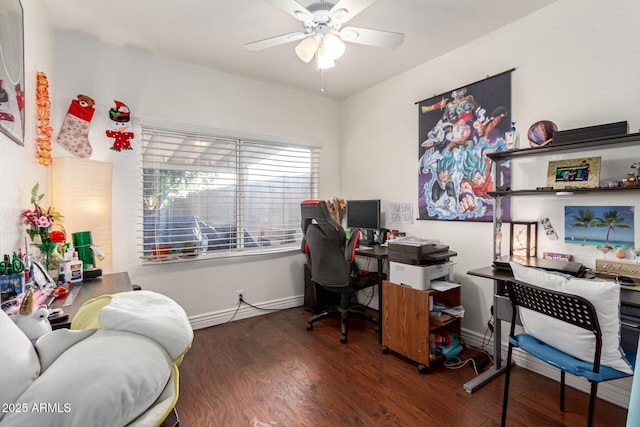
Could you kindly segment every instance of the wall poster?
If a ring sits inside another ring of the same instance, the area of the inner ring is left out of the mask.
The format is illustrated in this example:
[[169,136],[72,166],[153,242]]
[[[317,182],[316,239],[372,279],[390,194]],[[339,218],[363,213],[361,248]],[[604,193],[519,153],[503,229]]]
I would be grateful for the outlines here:
[[[419,152],[418,207],[420,220],[439,220],[492,221],[494,200],[487,192],[495,190],[492,161],[486,157],[486,153],[506,150],[505,133],[510,130],[511,114],[511,70],[497,75],[419,102]],[[502,198],[502,221],[511,221],[509,198]],[[505,162],[501,179],[502,185],[510,187],[511,169]]]

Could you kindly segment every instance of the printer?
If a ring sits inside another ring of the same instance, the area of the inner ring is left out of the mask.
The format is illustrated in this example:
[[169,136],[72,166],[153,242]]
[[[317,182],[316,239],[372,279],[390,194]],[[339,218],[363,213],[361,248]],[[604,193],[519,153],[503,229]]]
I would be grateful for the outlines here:
[[450,250],[449,246],[442,244],[436,240],[429,240],[411,237],[388,241],[389,267],[389,280],[393,283],[409,286],[416,289],[423,290],[431,289],[431,282],[437,280],[454,281],[453,267],[456,264],[449,259],[458,254]]

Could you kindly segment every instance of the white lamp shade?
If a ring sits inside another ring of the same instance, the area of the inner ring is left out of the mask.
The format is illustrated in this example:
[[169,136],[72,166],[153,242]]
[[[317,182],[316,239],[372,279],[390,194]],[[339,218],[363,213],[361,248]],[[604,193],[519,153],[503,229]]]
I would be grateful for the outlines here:
[[112,163],[68,157],[55,158],[51,170],[51,196],[52,206],[64,216],[62,224],[67,232],[67,242],[71,243],[73,233],[91,230],[93,242],[105,254],[104,259],[96,260],[96,266],[102,269],[105,274],[112,272]]
[[329,54],[334,60],[339,59],[344,53],[346,48],[344,42],[340,38],[333,34],[329,33],[324,37],[322,45],[323,45],[325,49],[325,53]]
[[305,63],[309,63],[318,49],[318,42],[315,37],[311,36],[304,39],[296,46],[295,51],[298,57]]
[[318,69],[325,69],[334,68],[335,64],[333,57],[329,54],[328,54],[326,49],[322,44],[318,50],[317,57],[317,61]]

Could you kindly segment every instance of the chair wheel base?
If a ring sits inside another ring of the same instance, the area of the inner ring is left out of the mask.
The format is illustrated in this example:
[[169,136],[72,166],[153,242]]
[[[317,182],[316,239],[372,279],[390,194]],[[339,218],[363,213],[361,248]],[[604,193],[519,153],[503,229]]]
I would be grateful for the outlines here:
[[344,344],[347,342],[347,336],[345,335],[341,335],[340,340],[341,343]]
[[313,326],[312,323],[308,323],[306,326],[307,331],[311,331],[313,330]]
[[428,373],[428,368],[423,364],[418,364],[417,368],[419,373],[421,374],[425,374]]
[[382,346],[381,349],[382,354],[388,354],[389,352],[389,348],[386,346]]

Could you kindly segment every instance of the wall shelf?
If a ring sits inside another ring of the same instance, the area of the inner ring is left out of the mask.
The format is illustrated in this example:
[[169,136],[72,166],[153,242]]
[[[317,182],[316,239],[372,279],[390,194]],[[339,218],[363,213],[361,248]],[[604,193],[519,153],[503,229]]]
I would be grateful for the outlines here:
[[633,133],[616,137],[592,139],[573,142],[554,146],[553,144],[543,147],[518,149],[487,153],[487,157],[495,162],[508,160],[510,159],[553,154],[557,153],[573,151],[583,151],[598,148],[614,148],[623,147],[640,143],[640,133]]
[[[505,188],[501,182],[503,163],[515,159],[531,157],[542,157],[555,154],[592,150],[606,150],[640,145],[640,132],[612,137],[591,139],[556,145],[551,144],[544,147],[519,149],[487,153],[487,157],[494,162],[494,171],[495,189]],[[501,205],[501,199],[505,197],[528,196],[540,196],[547,195],[553,197],[558,197],[599,193],[598,195],[638,191],[640,187],[610,187],[553,189],[549,188],[539,189],[498,190],[487,193],[495,199],[493,217],[494,236],[493,243],[493,254],[494,260],[499,258],[501,254],[499,245],[501,241],[501,227],[502,223],[501,210],[495,208]]]

